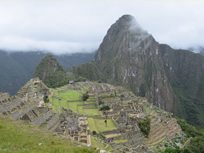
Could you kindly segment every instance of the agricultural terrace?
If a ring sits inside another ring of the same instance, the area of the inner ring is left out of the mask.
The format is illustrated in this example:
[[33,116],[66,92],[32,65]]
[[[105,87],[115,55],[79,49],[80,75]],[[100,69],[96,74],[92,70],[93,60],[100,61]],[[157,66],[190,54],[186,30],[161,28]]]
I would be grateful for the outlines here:
[[[107,127],[104,121],[106,120],[104,119],[99,119],[94,116],[100,116],[100,113],[97,107],[96,102],[95,96],[90,95],[86,101],[83,101],[82,98],[83,94],[84,94],[88,91],[88,87],[86,86],[82,86],[82,87],[75,90],[71,88],[70,89],[70,85],[67,85],[62,87],[54,89],[50,89],[52,90],[51,102],[52,100],[52,107],[55,111],[60,113],[62,107],[70,109],[79,114],[81,114],[89,116],[88,119],[88,124],[90,131],[91,132],[96,131],[97,133],[102,132],[115,130],[117,129],[114,124],[112,120],[113,119],[107,119]],[[91,142],[92,146],[97,147],[103,149],[105,149],[105,145],[95,138],[96,137],[91,136]]]

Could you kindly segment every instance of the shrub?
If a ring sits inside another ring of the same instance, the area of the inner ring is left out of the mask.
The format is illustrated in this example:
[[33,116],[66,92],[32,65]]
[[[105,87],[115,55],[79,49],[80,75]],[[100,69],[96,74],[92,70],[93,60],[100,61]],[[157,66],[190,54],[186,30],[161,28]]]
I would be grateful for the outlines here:
[[92,134],[95,135],[98,133],[96,131],[92,131]]
[[104,134],[100,133],[99,137],[103,139],[105,139],[106,138]]
[[84,101],[86,101],[89,97],[88,92],[87,92],[83,94],[82,99]]
[[181,153],[181,151],[179,147],[178,146],[175,148],[166,148],[165,151],[161,152],[164,153]]
[[102,106],[103,107],[99,110],[103,111],[110,110],[110,107],[107,105],[106,105]]
[[138,124],[141,131],[144,135],[148,137],[150,130],[150,120],[148,117],[143,120],[145,121],[138,121]]
[[48,96],[44,96],[43,99],[45,103],[49,103],[49,99]]

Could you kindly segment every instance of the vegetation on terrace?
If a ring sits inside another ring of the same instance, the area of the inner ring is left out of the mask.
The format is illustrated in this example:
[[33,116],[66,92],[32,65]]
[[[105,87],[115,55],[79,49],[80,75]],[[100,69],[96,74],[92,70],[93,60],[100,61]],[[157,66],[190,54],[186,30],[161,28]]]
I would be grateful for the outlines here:
[[[87,86],[83,86],[80,90],[66,90],[69,85],[67,85],[59,88],[53,89],[52,88],[53,94],[52,101],[53,109],[59,111],[60,113],[61,107],[62,107],[70,109],[79,114],[82,114],[91,116],[100,115],[98,108],[96,106],[96,100],[94,96],[89,96],[87,92],[88,87]],[[98,133],[106,131],[109,131],[117,129],[114,124],[112,120],[113,119],[107,119],[107,128],[105,123],[105,119],[99,119],[92,117],[88,117],[88,123],[90,131],[91,132],[95,131]],[[109,146],[106,146],[95,137],[97,136],[91,136],[91,146],[99,148],[105,150],[109,150],[113,149]],[[60,92],[58,91],[63,91],[64,89],[64,92]],[[61,100],[57,99],[60,98]]]

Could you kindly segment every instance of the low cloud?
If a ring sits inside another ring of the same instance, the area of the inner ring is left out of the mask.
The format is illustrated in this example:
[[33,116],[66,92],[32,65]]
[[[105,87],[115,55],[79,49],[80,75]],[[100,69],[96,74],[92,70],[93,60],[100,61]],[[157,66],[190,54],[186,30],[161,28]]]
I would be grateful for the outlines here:
[[16,37],[10,36],[12,37],[0,37],[0,43],[1,49],[6,50],[10,52],[14,52],[19,51],[23,52],[30,51],[39,51],[57,53],[55,54],[74,53],[85,52],[89,53],[95,51],[99,44],[98,43],[88,42],[75,42],[59,40],[55,41],[56,40],[36,40],[28,38],[24,38]]
[[0,4],[0,49],[4,49],[10,51],[23,51],[38,50],[49,51],[60,54],[63,53],[86,52],[95,51],[99,46],[108,29],[118,18],[124,14],[130,14],[134,16],[141,27],[149,33],[153,35],[158,42],[168,44],[176,48],[186,48],[194,46],[202,46],[204,41],[204,20],[203,16],[204,12],[204,2],[200,1],[192,2],[185,1],[175,2],[168,1],[170,2],[157,1],[153,2],[149,1],[142,2],[136,1],[95,1],[78,1],[74,2],[70,1],[45,1],[41,2],[37,1],[24,2],[26,1],[19,2],[9,1],[11,2],[1,1]]

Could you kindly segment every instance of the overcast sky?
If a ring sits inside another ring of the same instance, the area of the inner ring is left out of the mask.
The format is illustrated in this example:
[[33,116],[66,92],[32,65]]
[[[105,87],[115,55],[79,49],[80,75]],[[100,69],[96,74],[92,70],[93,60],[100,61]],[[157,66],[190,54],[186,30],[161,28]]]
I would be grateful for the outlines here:
[[97,49],[106,33],[108,29],[118,18],[124,14],[130,14],[134,16],[142,28],[152,34],[159,43],[165,43],[175,48],[186,48],[194,46],[204,46],[204,1],[181,1],[177,2],[165,1],[148,1],[142,2],[125,0],[127,1],[83,1],[57,1],[46,1],[42,2],[36,1],[25,2],[27,1],[18,2],[10,1],[11,2],[0,1],[0,49],[4,49],[12,51],[44,50],[59,53],[86,52],[90,52]]

